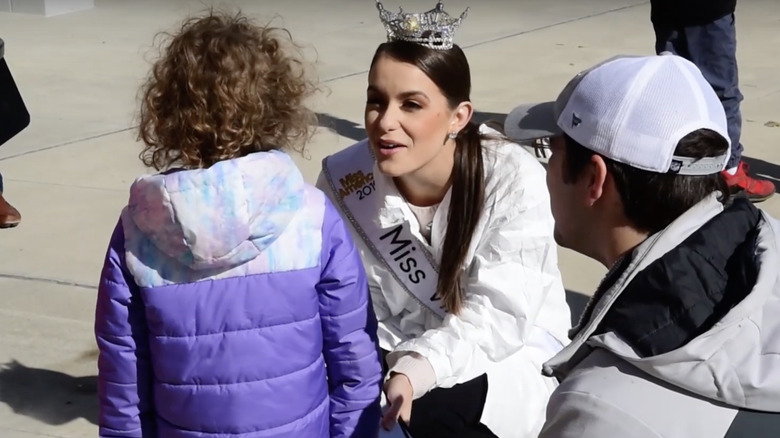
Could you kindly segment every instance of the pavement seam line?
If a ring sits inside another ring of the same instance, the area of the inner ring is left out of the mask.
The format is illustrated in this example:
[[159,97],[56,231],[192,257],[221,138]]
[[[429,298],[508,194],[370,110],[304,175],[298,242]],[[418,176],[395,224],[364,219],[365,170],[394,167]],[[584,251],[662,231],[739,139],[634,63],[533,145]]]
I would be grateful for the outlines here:
[[[497,37],[487,40],[478,42],[468,45],[460,46],[465,50],[471,48],[476,47],[503,40],[512,38],[547,29],[588,19],[641,6],[647,4],[647,0],[643,2],[603,11],[580,17],[570,19],[510,34]],[[327,79],[321,83],[325,84],[367,73],[370,70],[364,70],[356,72],[349,73]]]
[[53,435],[46,433],[36,432],[25,430],[7,427],[0,427],[0,430],[4,430],[8,431],[19,432],[31,435],[32,436],[48,437],[55,438],[67,438],[61,435]]
[[136,129],[136,125],[131,127],[125,128],[81,138],[72,140],[38,149],[19,153],[0,158],[0,161],[5,161],[11,159],[59,148],[81,142],[93,140]]
[[512,34],[498,37],[464,46],[463,49],[481,46],[487,44],[539,31],[548,29],[562,25],[568,24],[616,12],[641,6],[647,4],[647,0],[643,2],[624,6],[605,11],[599,12],[585,16],[570,19],[559,22],[546,25]]
[[64,280],[55,279],[39,277],[33,277],[21,275],[9,274],[4,274],[0,273],[0,279],[6,279],[26,281],[46,283],[81,288],[85,289],[94,290],[98,289],[98,286]]
[[25,179],[5,179],[4,177],[4,181],[13,181],[14,183],[18,183],[40,185],[68,188],[84,190],[92,190],[106,192],[116,193],[120,193],[124,194],[127,190],[126,188],[120,189],[116,188],[94,187],[80,185],[74,184],[69,184],[45,181],[36,181]]
[[22,310],[13,310],[2,308],[0,308],[0,314],[2,314],[14,317],[21,317],[27,319],[36,318],[56,322],[60,324],[72,324],[86,328],[94,328],[94,321],[90,320],[76,319],[64,317],[54,316]]

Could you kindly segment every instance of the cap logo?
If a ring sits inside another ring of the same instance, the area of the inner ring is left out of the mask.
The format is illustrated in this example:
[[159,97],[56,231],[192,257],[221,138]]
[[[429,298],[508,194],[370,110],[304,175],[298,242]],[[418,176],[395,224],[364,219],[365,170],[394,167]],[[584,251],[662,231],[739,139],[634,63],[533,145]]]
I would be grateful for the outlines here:
[[572,128],[579,126],[582,122],[582,120],[574,113],[572,113],[572,120],[571,124]]
[[677,160],[672,160],[669,170],[672,173],[678,173],[681,169],[683,164],[681,161]]

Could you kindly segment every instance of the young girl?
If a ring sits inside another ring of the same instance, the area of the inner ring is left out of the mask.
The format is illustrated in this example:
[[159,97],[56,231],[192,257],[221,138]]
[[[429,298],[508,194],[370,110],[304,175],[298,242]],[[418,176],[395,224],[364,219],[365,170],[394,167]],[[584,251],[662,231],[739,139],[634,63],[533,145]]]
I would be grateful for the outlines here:
[[388,428],[399,418],[408,424],[412,437],[536,437],[544,421],[547,400],[556,383],[541,375],[542,363],[562,348],[571,320],[558,268],[551,212],[543,167],[524,148],[502,139],[497,131],[473,125],[469,65],[461,49],[450,40],[464,16],[454,19],[445,13],[440,2],[434,10],[422,14],[390,13],[377,4],[390,41],[380,45],[370,65],[364,121],[368,139],[325,159],[318,186],[327,192],[350,223],[368,273],[373,302],[379,322],[379,338],[389,369],[385,390],[389,406],[383,421]]
[[143,89],[140,135],[145,143],[143,163],[168,172],[136,179],[130,190],[130,199],[113,234],[100,281],[95,328],[99,349],[100,436],[109,437],[368,437],[376,435],[380,418],[381,368],[375,334],[376,325],[362,265],[345,224],[323,193],[305,184],[301,174],[282,149],[295,147],[308,137],[311,115],[303,103],[312,90],[285,30],[255,26],[243,17],[214,14],[187,21],[166,46]]

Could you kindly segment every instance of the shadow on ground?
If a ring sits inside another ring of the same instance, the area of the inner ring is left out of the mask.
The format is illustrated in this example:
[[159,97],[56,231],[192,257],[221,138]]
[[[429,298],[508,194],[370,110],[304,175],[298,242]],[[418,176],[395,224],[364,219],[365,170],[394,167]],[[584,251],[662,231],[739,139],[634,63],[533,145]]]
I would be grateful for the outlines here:
[[318,122],[318,126],[334,131],[338,135],[351,139],[357,142],[365,138],[366,137],[364,128],[362,126],[351,121],[323,113],[317,113]]
[[478,125],[489,122],[494,122],[499,123],[502,127],[507,116],[507,114],[489,112],[475,111],[472,117],[473,122]]
[[98,411],[97,388],[97,376],[76,377],[54,371],[28,367],[16,361],[0,365],[0,402],[7,404],[15,413],[36,419],[50,425],[61,425],[81,417],[93,424],[97,424]]

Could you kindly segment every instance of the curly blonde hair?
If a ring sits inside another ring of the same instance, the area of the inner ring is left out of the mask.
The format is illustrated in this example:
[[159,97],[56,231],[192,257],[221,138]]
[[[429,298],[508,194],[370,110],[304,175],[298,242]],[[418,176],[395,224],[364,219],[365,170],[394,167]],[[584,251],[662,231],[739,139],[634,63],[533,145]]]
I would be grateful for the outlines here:
[[139,138],[146,145],[139,156],[145,165],[160,170],[176,165],[186,168],[206,168],[220,161],[244,156],[254,152],[286,148],[302,152],[305,143],[313,133],[317,117],[305,106],[305,101],[317,88],[310,79],[299,49],[286,29],[255,25],[239,13],[234,15],[210,11],[207,15],[186,20],[176,35],[163,34],[170,38],[141,90]]

